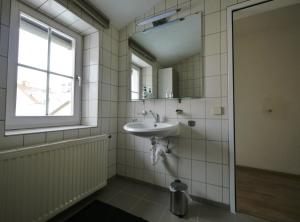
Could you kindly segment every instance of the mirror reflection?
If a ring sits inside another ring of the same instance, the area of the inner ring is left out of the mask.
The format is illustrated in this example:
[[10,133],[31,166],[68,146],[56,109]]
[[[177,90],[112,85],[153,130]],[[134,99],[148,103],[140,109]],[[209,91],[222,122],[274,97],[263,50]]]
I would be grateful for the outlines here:
[[129,39],[129,46],[131,50],[131,99],[135,100],[159,98],[170,98],[201,97],[202,91],[202,55],[202,37],[201,14],[197,13],[185,17],[161,21],[158,25],[153,22],[151,27],[135,34]]

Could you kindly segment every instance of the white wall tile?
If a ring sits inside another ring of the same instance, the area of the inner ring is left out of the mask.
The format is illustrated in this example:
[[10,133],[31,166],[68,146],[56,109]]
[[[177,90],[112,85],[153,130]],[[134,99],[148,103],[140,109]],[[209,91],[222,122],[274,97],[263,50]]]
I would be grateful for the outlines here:
[[[0,150],[6,150],[10,149],[21,148],[23,145],[23,135],[13,136],[4,136],[3,132],[0,138]],[[3,122],[5,121],[0,121]]]
[[54,132],[47,132],[46,135],[46,141],[47,143],[52,142],[60,141],[63,140],[63,131],[56,131]]
[[121,149],[118,149],[117,154],[117,160],[119,164],[125,164],[125,150]]
[[221,139],[221,120],[209,119],[207,119],[206,122],[206,136],[207,140],[211,140],[220,141]]
[[11,25],[10,24],[10,4],[8,4],[2,3],[1,8],[1,19],[0,19],[2,24],[6,25],[7,26]]
[[166,109],[167,117],[170,118],[177,118],[177,112],[176,114],[177,104],[177,100],[166,100]]
[[96,32],[92,34],[90,38],[90,47],[92,48],[99,47],[100,43],[100,39],[101,40],[99,36],[102,35],[98,32]]
[[36,145],[37,144],[42,144],[46,142],[46,134],[44,133],[38,133],[34,134],[30,134],[24,135],[24,146]]
[[111,95],[110,100],[113,101],[118,101],[118,87],[116,86],[110,85],[110,97]]
[[224,116],[220,115],[216,115],[214,112],[214,108],[220,108],[222,104],[221,101],[222,101],[221,98],[207,98],[206,101],[206,109],[205,114],[206,112],[206,118],[209,119],[220,119]]
[[143,116],[142,113],[145,108],[144,109],[144,105],[143,102],[135,102],[135,117],[142,117]]
[[191,102],[191,114],[192,118],[205,118],[205,103],[203,99],[192,99]]
[[213,34],[205,36],[204,41],[204,53],[207,57],[207,55],[211,55],[220,53],[220,42],[221,34],[219,33],[215,33],[217,34]]
[[205,96],[208,97],[221,97],[221,80],[220,76],[214,76],[212,77],[206,77],[205,80],[205,86],[204,84],[205,90]]
[[134,166],[134,151],[130,150],[126,150],[125,153],[125,164],[129,166]]
[[101,116],[104,117],[110,117],[110,102],[108,101],[102,101],[101,106],[101,110],[102,108],[101,112]]
[[218,11],[220,10],[220,6],[221,6],[220,0],[205,0],[205,12],[206,14]]
[[229,164],[229,150],[228,152],[229,147],[228,142],[222,142],[223,157],[223,164]]
[[145,152],[135,151],[134,162],[134,166],[140,168],[144,168],[144,153]]
[[134,142],[134,149],[140,151],[145,151],[145,139],[143,138],[137,137],[133,138],[135,139]]
[[155,173],[157,172],[160,173],[165,174],[166,172],[165,161],[164,161],[161,159],[160,158],[154,167]]
[[170,154],[172,155],[167,155],[167,157],[165,161],[166,169],[165,171],[167,175],[170,175],[176,177],[178,174],[178,158],[174,155]]
[[237,3],[237,0],[221,0],[221,10],[228,8],[227,7]]
[[5,102],[6,104],[6,91],[5,89],[1,89],[0,87],[0,101],[3,105],[0,106],[0,120],[5,120],[6,107]]
[[223,169],[221,164],[210,163],[206,163],[207,183],[210,184],[220,186],[222,186],[223,181],[222,180],[222,171]]
[[222,141],[228,141],[229,139],[229,133],[228,128],[229,130],[229,125],[228,120],[222,120]]
[[89,65],[94,65],[99,64],[99,48],[97,47],[95,48],[93,48],[89,50],[90,52]]
[[110,83],[111,72],[109,68],[105,67],[103,67],[102,70],[102,82],[107,84],[111,84]]
[[205,17],[205,35],[211,34],[215,33],[220,32],[220,19],[221,13],[219,12],[215,12],[217,13],[210,14],[206,16]]
[[223,187],[225,187],[229,188],[229,166],[227,165],[223,165]]
[[7,57],[8,55],[9,38],[9,27],[5,25],[3,25],[1,24],[0,41],[0,55],[3,56]]
[[180,158],[178,164],[178,175],[183,178],[190,179],[191,179],[191,161],[190,159],[186,159]]
[[155,14],[162,13],[166,8],[166,6],[165,1],[163,1],[159,2],[156,6],[155,4],[155,8],[154,11],[155,9]]
[[154,177],[154,184],[159,185],[157,186],[165,187],[166,185],[166,175],[161,173],[155,172]]
[[154,182],[154,171],[146,170],[144,170],[143,182],[144,181],[148,183],[153,184]]
[[229,197],[230,199],[229,194],[229,189],[227,188],[223,188],[223,203],[225,204],[229,204],[230,200]]
[[217,141],[207,141],[206,146],[207,144],[207,156],[206,160],[209,162],[220,163],[222,163],[222,157],[223,159],[222,152],[222,143]]
[[[135,148],[135,139],[136,137],[130,134],[119,134],[121,133],[117,134],[120,135],[120,140],[118,140],[118,143],[123,144],[119,146],[127,149],[131,149],[134,150]],[[121,136],[123,137],[121,140]],[[139,150],[142,151],[144,150]]]
[[48,15],[49,17],[54,18],[58,16],[60,14],[65,11],[65,8],[58,3],[54,1],[48,1],[46,2],[38,9],[42,12]]
[[90,65],[90,50],[84,50],[83,57],[83,65],[86,66]]
[[207,184],[203,183],[196,181],[192,181],[192,195],[199,197],[206,198],[206,185]]
[[202,182],[206,182],[206,163],[202,161],[192,160],[192,180],[194,180]]
[[75,130],[69,130],[63,131],[64,140],[73,139],[77,138],[78,137],[78,133],[79,133],[77,129],[73,129]]
[[195,139],[205,139],[206,130],[205,129],[205,120],[203,119],[196,119],[195,121],[196,123],[194,127],[192,127],[192,138]]
[[177,0],[166,0],[166,7],[167,9],[170,8],[178,6],[177,5]]
[[[54,19],[59,22],[63,22],[66,26],[69,26],[78,20],[78,17],[74,14],[71,12],[67,10],[61,14],[57,17]],[[35,0],[30,0],[33,1]]]
[[117,117],[118,115],[118,103],[116,102],[110,102],[110,113],[111,117]]
[[193,138],[192,143],[192,159],[205,161],[206,159],[206,144],[205,140],[194,140]]
[[214,185],[207,184],[207,199],[217,202],[222,202],[222,197],[223,195],[222,188],[217,186],[212,186]]
[[101,84],[102,98],[102,100],[110,100],[110,85],[105,84]]
[[91,136],[91,129],[89,128],[85,128],[83,129],[79,129],[79,134],[78,132],[79,136],[80,137],[86,137]]
[[222,75],[221,76],[221,96],[223,97],[227,97],[228,93],[227,94],[228,90],[228,75],[226,74]]
[[226,53],[227,51],[227,32],[225,31],[226,32],[221,32],[221,46],[220,44],[221,49],[221,53]]
[[154,167],[152,163],[151,162],[151,156],[150,152],[144,152],[144,166],[145,170],[152,171],[154,171]]
[[[0,56],[0,88],[6,88],[6,84],[7,68],[8,59],[5,57]],[[2,101],[1,99],[0,101]]]
[[110,131],[110,118],[101,118],[101,127],[102,133],[109,133]]
[[227,54],[221,54],[221,74],[225,74],[228,73],[227,64]]
[[157,99],[159,100],[155,100],[154,103],[154,110],[151,110],[155,112],[154,113],[159,115],[162,120],[164,120],[164,119],[166,115],[166,103],[165,101],[167,100],[161,99]]
[[180,138],[178,139],[177,148],[176,146],[177,153],[179,157],[191,159],[191,141],[190,139]]
[[214,55],[208,56],[205,57],[205,61],[204,66],[205,66],[204,75],[207,76],[219,75],[221,71],[221,58],[219,54]]
[[191,99],[182,99],[180,103],[177,104],[177,108],[180,109],[184,110],[183,111],[183,114],[178,115],[178,118],[191,118]]
[[109,150],[108,153],[108,157],[109,155],[108,160],[108,164],[111,165],[115,164],[116,162],[116,151],[114,148],[113,150]]

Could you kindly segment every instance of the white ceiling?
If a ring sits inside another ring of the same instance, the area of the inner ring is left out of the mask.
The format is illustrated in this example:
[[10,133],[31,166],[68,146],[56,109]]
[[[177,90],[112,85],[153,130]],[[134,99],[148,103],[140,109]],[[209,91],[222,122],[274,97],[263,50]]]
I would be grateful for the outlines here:
[[137,17],[141,16],[153,7],[159,2],[162,0],[87,0],[87,1],[101,11],[107,16],[108,16],[111,22],[117,29],[121,29],[132,21]]

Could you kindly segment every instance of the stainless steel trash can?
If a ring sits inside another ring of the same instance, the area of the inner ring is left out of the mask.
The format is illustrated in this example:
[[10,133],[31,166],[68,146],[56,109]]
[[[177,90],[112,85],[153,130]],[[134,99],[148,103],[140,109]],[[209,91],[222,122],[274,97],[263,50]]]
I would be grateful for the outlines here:
[[180,217],[186,216],[188,208],[187,187],[188,188],[186,184],[183,183],[179,180],[175,180],[175,181],[171,183],[169,188],[170,192],[170,211],[174,214]]

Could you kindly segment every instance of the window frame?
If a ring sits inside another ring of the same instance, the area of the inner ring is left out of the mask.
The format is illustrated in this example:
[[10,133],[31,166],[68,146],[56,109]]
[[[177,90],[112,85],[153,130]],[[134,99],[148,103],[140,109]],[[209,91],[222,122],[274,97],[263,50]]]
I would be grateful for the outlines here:
[[[83,40],[82,36],[60,24],[41,13],[33,9],[18,1],[11,1],[11,8],[10,37],[9,45],[8,64],[7,89],[6,116],[6,129],[9,130],[39,128],[65,126],[80,125],[81,113],[81,86],[80,82],[82,74],[82,59],[83,53],[82,48]],[[18,54],[19,33],[21,13],[25,14],[34,19],[41,22],[54,29],[73,38],[75,41],[75,66],[73,92],[73,116],[16,116],[16,107],[17,85]]]

